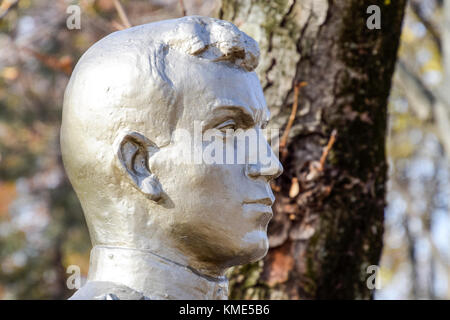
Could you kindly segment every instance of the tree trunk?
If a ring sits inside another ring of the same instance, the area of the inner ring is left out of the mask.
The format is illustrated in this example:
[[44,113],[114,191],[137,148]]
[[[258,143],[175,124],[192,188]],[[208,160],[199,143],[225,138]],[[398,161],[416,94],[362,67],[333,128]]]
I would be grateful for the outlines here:
[[[287,145],[281,155],[285,172],[273,185],[277,200],[274,206],[274,217],[269,227],[270,249],[264,261],[236,268],[230,272],[230,298],[289,299],[369,299],[373,293],[366,284],[368,278],[367,267],[378,264],[382,248],[386,171],[385,143],[387,118],[387,104],[396,57],[406,0],[284,0],[274,1],[252,0],[223,0],[219,18],[231,21],[259,42],[261,50],[261,61],[257,70],[272,114],[271,126],[286,130],[295,95],[294,84],[305,82],[298,95],[298,107]],[[365,24],[369,16],[366,9],[374,3],[381,9],[381,29],[370,30]]]

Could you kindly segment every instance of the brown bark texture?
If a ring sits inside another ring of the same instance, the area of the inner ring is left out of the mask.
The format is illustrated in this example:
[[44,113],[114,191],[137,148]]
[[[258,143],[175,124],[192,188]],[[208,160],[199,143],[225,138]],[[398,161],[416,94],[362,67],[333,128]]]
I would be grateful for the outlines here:
[[[257,69],[272,116],[271,126],[286,131],[295,99],[299,101],[293,124],[289,131],[286,147],[279,154],[286,172],[272,184],[277,200],[274,206],[274,217],[269,227],[270,251],[263,261],[235,268],[230,273],[230,287],[231,299],[370,299],[374,292],[367,287],[367,266],[379,264],[382,247],[387,165],[385,151],[387,116],[387,103],[395,64],[406,0],[279,0],[275,1],[253,0],[223,0],[218,18],[231,21],[259,42],[261,50],[261,62]],[[381,29],[369,29],[366,23],[371,14],[366,11],[370,5],[377,5],[381,10]],[[293,89],[299,83],[304,85],[297,90]]]

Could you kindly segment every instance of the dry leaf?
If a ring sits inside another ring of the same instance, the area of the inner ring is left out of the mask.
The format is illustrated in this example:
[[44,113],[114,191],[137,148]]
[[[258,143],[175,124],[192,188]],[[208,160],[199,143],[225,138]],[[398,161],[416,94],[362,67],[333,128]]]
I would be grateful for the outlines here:
[[292,180],[292,183],[289,192],[289,196],[290,198],[294,198],[299,194],[300,188],[298,180],[295,176]]

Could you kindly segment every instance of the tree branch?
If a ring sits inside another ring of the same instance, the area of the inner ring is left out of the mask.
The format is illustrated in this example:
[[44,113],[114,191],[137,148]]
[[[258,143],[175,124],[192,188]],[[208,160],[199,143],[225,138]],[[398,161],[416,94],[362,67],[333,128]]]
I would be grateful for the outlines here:
[[450,115],[448,111],[450,108],[450,103],[445,99],[445,95],[440,93],[438,90],[431,91],[414,72],[409,69],[405,62],[400,59],[397,64],[397,76],[396,78],[403,89],[404,93],[407,98],[410,105],[414,110],[420,119],[425,120],[432,116],[432,120],[436,125],[440,141],[448,157],[450,158]]
[[115,7],[122,22],[122,24],[125,28],[129,28],[132,26],[121,4],[119,0],[113,0]]
[[442,44],[440,34],[438,30],[439,28],[431,21],[425,16],[422,10],[418,1],[410,1],[410,5],[412,10],[416,16],[420,21],[427,29],[432,39],[435,43],[440,51],[442,51]]
[[5,0],[1,3],[0,8],[0,20],[6,16],[11,9],[17,7],[19,0],[5,1]]

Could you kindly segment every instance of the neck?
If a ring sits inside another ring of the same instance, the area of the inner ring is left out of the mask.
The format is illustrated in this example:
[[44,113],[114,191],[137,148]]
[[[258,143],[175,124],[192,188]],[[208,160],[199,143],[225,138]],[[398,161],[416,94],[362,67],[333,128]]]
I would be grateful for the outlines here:
[[94,246],[91,252],[89,273],[88,274],[88,281],[108,281],[122,284],[142,293],[147,297],[151,299],[182,299],[201,300],[205,299],[226,300],[228,293],[228,280],[224,277],[210,277],[199,273],[190,267],[179,264],[155,254],[147,250],[120,247],[100,246]]

